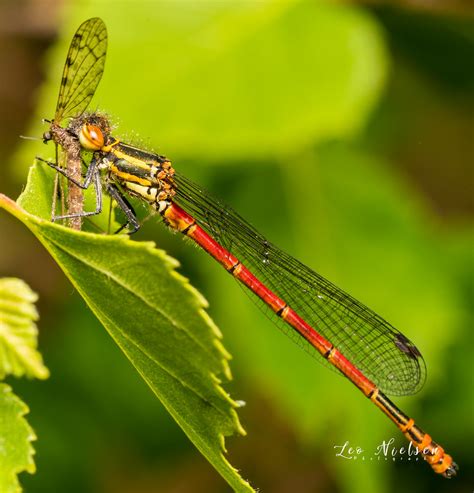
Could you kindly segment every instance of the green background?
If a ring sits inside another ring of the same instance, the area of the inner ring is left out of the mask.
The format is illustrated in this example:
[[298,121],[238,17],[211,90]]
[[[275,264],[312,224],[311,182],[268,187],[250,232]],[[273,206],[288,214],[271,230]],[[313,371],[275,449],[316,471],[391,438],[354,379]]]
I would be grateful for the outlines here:
[[[34,90],[37,107],[20,132],[39,137],[45,129],[39,120],[53,117],[62,67],[71,37],[81,21],[96,15],[105,21],[110,36],[105,74],[91,106],[110,113],[117,137],[168,156],[176,168],[231,205],[275,243],[383,315],[418,345],[428,365],[428,382],[418,395],[394,400],[455,458],[461,468],[459,478],[449,481],[435,475],[426,464],[372,459],[374,448],[393,437],[398,447],[407,445],[401,433],[347,381],[317,363],[281,334],[213,260],[161,226],[159,217],[148,221],[134,239],[152,239],[182,263],[181,270],[210,302],[210,314],[224,333],[224,344],[232,354],[233,382],[226,387],[233,397],[248,404],[238,412],[248,437],[227,440],[230,460],[262,492],[317,492],[464,491],[472,483],[473,397],[472,291],[472,139],[473,51],[472,22],[461,14],[301,2],[83,2],[57,12],[58,37],[39,62],[46,80]],[[52,375],[47,382],[9,381],[31,408],[29,419],[37,435],[37,475],[21,475],[27,492],[222,492],[229,488],[180,431],[36,241],[10,217],[0,216],[0,275],[21,276],[40,294],[40,347]],[[2,193],[18,194],[34,156],[53,157],[53,147],[17,140],[1,147]],[[364,449],[366,460],[349,461],[335,456],[334,446],[346,442]]]

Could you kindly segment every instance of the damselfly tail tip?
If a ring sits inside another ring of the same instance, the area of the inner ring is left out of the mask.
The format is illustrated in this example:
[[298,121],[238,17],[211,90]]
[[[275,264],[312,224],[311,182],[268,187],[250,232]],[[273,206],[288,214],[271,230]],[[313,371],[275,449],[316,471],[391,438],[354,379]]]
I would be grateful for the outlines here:
[[444,471],[443,476],[448,479],[450,479],[456,476],[458,471],[459,471],[459,466],[453,461],[449,467]]

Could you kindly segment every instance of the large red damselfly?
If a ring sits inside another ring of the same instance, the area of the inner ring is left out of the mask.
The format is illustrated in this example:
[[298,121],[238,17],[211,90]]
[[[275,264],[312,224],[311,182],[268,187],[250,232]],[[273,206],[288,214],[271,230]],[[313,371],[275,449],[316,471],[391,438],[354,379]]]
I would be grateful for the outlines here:
[[[422,387],[426,374],[425,364],[420,352],[410,340],[377,314],[318,274],[269,242],[239,215],[175,170],[167,158],[127,144],[111,135],[107,116],[98,112],[85,112],[103,73],[107,44],[107,31],[102,19],[92,18],[83,23],[74,36],[66,60],[55,117],[44,137],[45,142],[52,140],[66,151],[66,167],[61,167],[56,163],[44,161],[81,189],[87,189],[92,183],[96,196],[96,210],[91,212],[70,211],[53,219],[74,219],[101,213],[103,188],[126,215],[130,233],[137,231],[140,225],[126,194],[142,199],[158,212],[169,227],[189,237],[216,260],[270,309],[275,323],[310,353],[323,358],[345,376],[391,419],[437,473],[449,479],[455,475],[458,467],[449,455],[384,395],[406,395],[415,393]],[[70,172],[70,160],[77,161],[77,155],[86,153],[92,156],[82,181]],[[66,127],[60,126],[63,120],[69,120]]]

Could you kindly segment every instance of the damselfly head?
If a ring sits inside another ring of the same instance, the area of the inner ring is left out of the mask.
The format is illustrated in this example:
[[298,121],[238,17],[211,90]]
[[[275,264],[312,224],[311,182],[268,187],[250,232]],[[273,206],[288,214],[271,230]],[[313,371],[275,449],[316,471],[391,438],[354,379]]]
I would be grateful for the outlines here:
[[51,139],[52,141],[52,135],[50,131],[46,131],[48,132],[44,132],[42,137],[43,143],[47,144]]
[[[53,140],[53,134],[51,131],[51,126],[50,129],[45,132],[44,132],[42,137],[43,143],[47,144],[49,141]],[[42,123],[44,124],[46,123],[50,125],[51,125],[54,123],[50,120],[46,119],[42,119]]]
[[68,128],[71,133],[77,137],[83,149],[90,151],[97,151],[102,149],[106,145],[110,130],[110,125],[107,118],[105,116],[98,113],[89,113],[72,120]]

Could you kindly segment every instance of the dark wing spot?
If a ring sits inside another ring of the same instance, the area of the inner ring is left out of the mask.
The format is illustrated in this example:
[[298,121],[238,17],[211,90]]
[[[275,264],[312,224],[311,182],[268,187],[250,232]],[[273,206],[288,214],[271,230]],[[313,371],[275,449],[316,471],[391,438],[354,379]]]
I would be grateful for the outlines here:
[[400,333],[395,335],[395,343],[396,347],[409,356],[414,359],[421,357],[421,354],[417,347],[405,336]]

